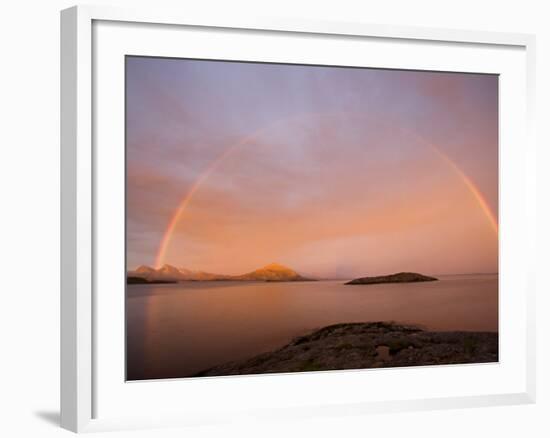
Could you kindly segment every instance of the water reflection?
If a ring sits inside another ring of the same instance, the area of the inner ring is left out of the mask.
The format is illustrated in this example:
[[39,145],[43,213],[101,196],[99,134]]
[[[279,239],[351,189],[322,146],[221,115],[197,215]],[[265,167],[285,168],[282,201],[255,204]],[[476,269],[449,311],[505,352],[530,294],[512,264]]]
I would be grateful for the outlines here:
[[344,286],[341,281],[282,283],[254,283],[214,282],[156,285],[138,285],[128,287],[127,306],[127,376],[129,380],[153,378],[183,377],[224,362],[243,359],[282,346],[294,337],[331,323],[385,320],[420,325],[433,330],[465,330],[498,331],[498,279],[496,275],[441,277],[441,281],[430,283],[393,284],[364,286]]

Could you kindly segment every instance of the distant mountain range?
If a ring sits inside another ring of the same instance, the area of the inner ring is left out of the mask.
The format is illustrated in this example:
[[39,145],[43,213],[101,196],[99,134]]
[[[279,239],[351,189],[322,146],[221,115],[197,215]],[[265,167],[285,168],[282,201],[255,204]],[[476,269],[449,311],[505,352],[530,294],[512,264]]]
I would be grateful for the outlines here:
[[[314,281],[313,279],[307,278],[302,276],[295,271],[285,266],[276,263],[272,263],[251,272],[240,275],[231,275],[217,274],[200,271],[194,271],[184,268],[179,268],[166,264],[157,269],[145,265],[139,266],[136,270],[127,272],[128,283],[149,283],[191,281],[272,281],[276,282],[293,281]],[[142,281],[136,280],[141,279]]]

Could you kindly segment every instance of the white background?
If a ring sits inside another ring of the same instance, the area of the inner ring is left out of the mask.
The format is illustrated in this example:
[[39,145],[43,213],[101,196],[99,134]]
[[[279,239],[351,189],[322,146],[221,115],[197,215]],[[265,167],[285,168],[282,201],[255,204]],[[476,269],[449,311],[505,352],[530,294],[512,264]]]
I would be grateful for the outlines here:
[[[1,26],[0,107],[2,111],[0,170],[1,209],[0,240],[1,291],[4,299],[0,305],[1,354],[0,359],[0,434],[6,436],[46,437],[71,434],[57,428],[59,393],[59,120],[59,10],[73,4],[62,0],[28,1],[3,5]],[[537,126],[539,142],[538,172],[539,180],[539,224],[550,223],[548,204],[550,197],[550,161],[548,128],[550,89],[550,13],[545,10],[545,1],[506,2],[495,0],[475,1],[381,0],[337,1],[281,0],[270,2],[240,0],[222,1],[162,1],[156,0],[156,6],[188,8],[232,15],[239,13],[367,22],[536,33],[538,38],[537,69]],[[550,244],[548,229],[539,226],[538,269],[538,401],[536,405],[337,418],[312,419],[266,425],[244,424],[204,427],[176,431],[172,430],[111,433],[107,436],[232,436],[298,437],[359,436],[475,437],[480,436],[546,436],[550,434],[550,385],[548,377],[550,345],[548,341],[550,326],[545,310],[550,308],[549,283],[545,276],[550,260],[546,250]],[[98,3],[151,6],[152,2],[134,1],[95,2]]]
[[[101,420],[125,416],[143,418],[176,410],[200,417],[206,413],[214,418],[228,411],[258,415],[262,409],[274,409],[283,405],[301,406],[305,411],[318,405],[322,398],[333,404],[391,400],[525,392],[525,356],[519,353],[525,351],[525,270],[528,260],[524,255],[527,241],[524,234],[514,232],[528,221],[517,206],[523,204],[525,197],[525,151],[515,146],[524,134],[522,125],[516,122],[525,118],[524,72],[525,54],[522,50],[423,42],[419,44],[395,40],[344,39],[327,36],[312,38],[299,34],[261,33],[251,38],[250,32],[205,31],[178,27],[134,26],[97,22],[95,32],[95,117],[94,143],[97,169],[96,180],[95,298],[96,302],[96,415]],[[409,369],[404,372],[393,369],[348,373],[316,373],[305,376],[289,375],[202,380],[182,379],[171,382],[124,383],[124,277],[124,173],[124,57],[125,53],[186,58],[243,59],[329,64],[437,70],[452,70],[500,73],[500,148],[499,161],[502,178],[499,186],[506,197],[499,207],[501,236],[500,249],[501,286],[499,292],[500,328],[499,365],[487,365]]]

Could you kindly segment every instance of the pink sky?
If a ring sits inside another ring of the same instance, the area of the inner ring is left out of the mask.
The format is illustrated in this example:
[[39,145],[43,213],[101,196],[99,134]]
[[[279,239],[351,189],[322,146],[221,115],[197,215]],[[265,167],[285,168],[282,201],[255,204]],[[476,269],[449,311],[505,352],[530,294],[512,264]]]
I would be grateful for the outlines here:
[[[243,273],[272,262],[284,263],[302,274],[323,277],[348,277],[404,271],[430,273],[498,272],[498,240],[489,216],[498,217],[498,77],[489,75],[457,74],[199,61],[131,57],[127,59],[127,261],[129,269],[141,264],[155,265],[164,236],[167,244],[161,261],[175,266],[227,274]],[[184,198],[184,208],[167,239],[164,232]],[[480,199],[487,204],[485,212]]]

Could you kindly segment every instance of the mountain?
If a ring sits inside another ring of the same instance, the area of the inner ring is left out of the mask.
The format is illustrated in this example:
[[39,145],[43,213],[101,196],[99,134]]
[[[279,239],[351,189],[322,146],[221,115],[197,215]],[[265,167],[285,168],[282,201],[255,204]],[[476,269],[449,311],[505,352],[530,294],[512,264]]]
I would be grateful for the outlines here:
[[307,281],[311,279],[303,277],[293,270],[285,266],[276,263],[272,263],[256,270],[236,277],[234,278],[238,280],[249,281]]
[[195,281],[218,280],[222,280],[231,279],[231,276],[214,274],[200,271],[194,271],[183,268],[179,268],[165,263],[161,268],[155,269],[151,267],[143,265],[134,270],[127,273],[128,277],[136,277],[145,279],[150,282],[155,281]]
[[178,280],[185,274],[177,268],[173,266],[166,264],[156,271],[154,275],[156,277],[158,277],[163,279],[172,280]]
[[151,267],[144,265],[140,265],[134,272],[137,274],[141,274],[144,276],[150,275],[151,274],[155,272],[155,269]]
[[179,268],[166,264],[158,269],[143,265],[132,271],[128,271],[127,276],[137,285],[136,278],[141,278],[149,282],[155,282],[166,281],[170,282],[185,281],[218,281],[222,280],[241,281],[307,281],[312,280],[302,276],[293,270],[280,264],[273,263],[254,271],[240,275],[229,275],[217,274],[200,271],[194,271],[183,268]]
[[366,285],[370,284],[391,283],[405,283],[416,282],[437,281],[438,279],[434,277],[431,277],[416,273],[406,272],[401,272],[399,273],[381,276],[365,277],[358,278],[345,283],[347,285]]

